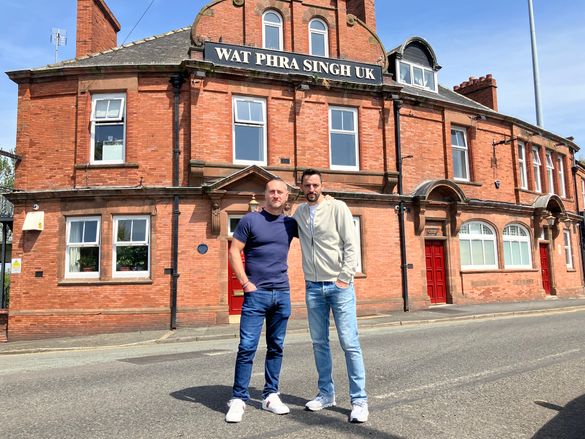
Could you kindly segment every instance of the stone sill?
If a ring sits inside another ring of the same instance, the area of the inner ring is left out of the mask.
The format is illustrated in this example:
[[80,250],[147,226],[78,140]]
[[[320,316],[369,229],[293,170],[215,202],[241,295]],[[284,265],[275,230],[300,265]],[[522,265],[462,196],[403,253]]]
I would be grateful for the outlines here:
[[539,269],[525,269],[515,268],[513,269],[484,269],[464,270],[460,270],[460,274],[477,274],[498,273],[519,273],[532,272],[536,273],[540,271]]
[[87,163],[83,164],[76,164],[74,168],[78,170],[93,169],[106,169],[127,168],[139,168],[138,163],[128,163],[106,164],[100,164]]
[[93,279],[66,279],[58,281],[58,286],[83,286],[106,285],[124,285],[133,284],[146,285],[153,284],[153,280],[150,278],[122,278],[120,279],[111,279],[107,280]]

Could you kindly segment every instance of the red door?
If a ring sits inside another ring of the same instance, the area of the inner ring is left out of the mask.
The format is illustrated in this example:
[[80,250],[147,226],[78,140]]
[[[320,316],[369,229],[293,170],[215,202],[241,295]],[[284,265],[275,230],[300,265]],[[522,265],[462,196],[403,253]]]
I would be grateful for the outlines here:
[[[232,269],[231,264],[228,256],[228,295],[229,315],[240,315],[241,313],[244,297],[244,292],[242,286],[235,275]],[[244,256],[243,251],[241,254],[242,258],[242,262],[244,263]],[[231,241],[228,244],[228,252],[231,245]]]
[[426,240],[425,244],[426,270],[427,284],[427,291],[432,304],[442,303],[446,303],[446,282],[445,269],[444,246],[443,241],[435,240]]
[[550,270],[548,250],[548,244],[544,244],[540,243],[539,246],[540,253],[541,271],[542,277],[543,287],[547,295],[551,293],[551,285]]

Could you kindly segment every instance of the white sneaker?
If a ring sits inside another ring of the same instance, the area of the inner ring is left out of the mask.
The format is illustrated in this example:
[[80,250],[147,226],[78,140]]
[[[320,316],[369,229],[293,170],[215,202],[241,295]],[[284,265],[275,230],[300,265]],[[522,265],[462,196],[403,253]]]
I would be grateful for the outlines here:
[[229,423],[237,423],[241,421],[243,416],[246,405],[244,401],[238,398],[232,398],[228,403],[229,410],[226,414],[225,421]]
[[319,394],[316,398],[306,403],[305,408],[311,411],[318,411],[328,407],[335,406],[336,404],[334,395],[328,396],[323,395]]
[[267,398],[263,400],[262,405],[262,409],[269,411],[276,414],[280,415],[289,414],[290,410],[280,399],[278,393],[271,393]]
[[357,423],[363,423],[367,421],[369,414],[368,405],[366,401],[357,401],[352,404],[352,410],[350,416],[350,422]]

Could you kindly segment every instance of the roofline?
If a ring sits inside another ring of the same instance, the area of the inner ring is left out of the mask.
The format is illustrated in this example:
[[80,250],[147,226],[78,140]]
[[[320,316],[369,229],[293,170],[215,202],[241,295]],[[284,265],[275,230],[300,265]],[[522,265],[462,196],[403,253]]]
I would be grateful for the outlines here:
[[[70,65],[80,61],[93,58],[121,50],[126,48],[145,43],[182,32],[190,30],[190,26],[185,27],[148,37],[99,52],[88,54],[84,56],[47,65],[42,67],[11,71],[6,72],[10,79],[16,82],[12,77],[19,77],[25,72],[29,72],[34,73],[39,72],[47,72],[52,73],[63,69],[72,68],[91,68],[108,67],[106,66],[77,66],[67,67]],[[161,64],[165,66],[169,64]]]
[[[318,87],[331,88],[338,88],[392,94],[398,93],[401,99],[415,101],[448,108],[453,108],[467,112],[480,113],[500,121],[511,123],[534,133],[564,144],[576,152],[580,150],[579,146],[567,138],[512,116],[504,115],[461,95],[460,96],[484,108],[479,108],[475,106],[467,106],[444,99],[437,93],[436,97],[423,96],[409,93],[408,89],[397,83],[392,84],[384,83],[380,85],[365,85],[333,80],[328,81],[327,85],[318,83],[312,75],[271,73],[267,72],[254,72],[256,78],[265,80],[293,82],[308,82]],[[248,75],[249,70],[232,67],[216,66],[210,62],[190,59],[186,59],[177,64],[132,64],[93,66],[78,66],[68,67],[66,63],[54,68],[32,69],[6,72],[9,78],[18,84],[27,82],[33,79],[53,79],[57,77],[63,78],[81,75],[115,73],[173,73],[196,69],[218,74],[225,74],[237,76],[244,76]],[[186,27],[156,37],[152,37],[107,51],[118,50],[131,45],[143,43],[164,36],[190,29]],[[451,90],[439,84],[439,86],[450,92]],[[98,56],[94,54],[86,58]],[[385,73],[384,77],[392,76]],[[190,49],[201,50],[193,47]]]
[[[530,123],[517,118],[513,116],[506,115],[492,110],[488,107],[484,109],[464,105],[450,101],[412,94],[402,89],[401,94],[408,99],[415,101],[430,102],[435,105],[439,104],[447,108],[454,108],[459,110],[464,109],[468,112],[472,112],[475,114],[483,114],[487,117],[506,122],[511,123],[543,137],[549,137],[554,140],[564,144],[576,152],[580,151],[580,147],[575,143],[567,138]],[[478,104],[477,102],[473,101],[474,103]]]
[[33,79],[47,79],[73,77],[73,76],[99,74],[112,73],[161,72],[176,72],[182,70],[182,63],[177,64],[136,64],[96,66],[80,66],[60,68],[40,71],[26,70],[7,72],[6,73],[11,80],[18,84],[25,83]]

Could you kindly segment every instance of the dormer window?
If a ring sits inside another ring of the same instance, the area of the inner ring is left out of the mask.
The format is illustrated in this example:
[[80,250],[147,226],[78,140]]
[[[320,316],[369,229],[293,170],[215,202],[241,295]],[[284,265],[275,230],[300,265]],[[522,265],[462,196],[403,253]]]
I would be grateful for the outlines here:
[[438,92],[437,73],[441,67],[437,62],[436,56],[432,48],[427,41],[419,37],[412,37],[407,40],[400,46],[388,53],[389,71],[398,83],[405,84],[418,88],[434,92]]
[[434,91],[436,91],[436,87],[435,72],[432,70],[419,65],[403,61],[399,61],[399,82]]
[[282,51],[283,49],[283,21],[281,16],[276,11],[270,10],[263,14],[263,48]]

